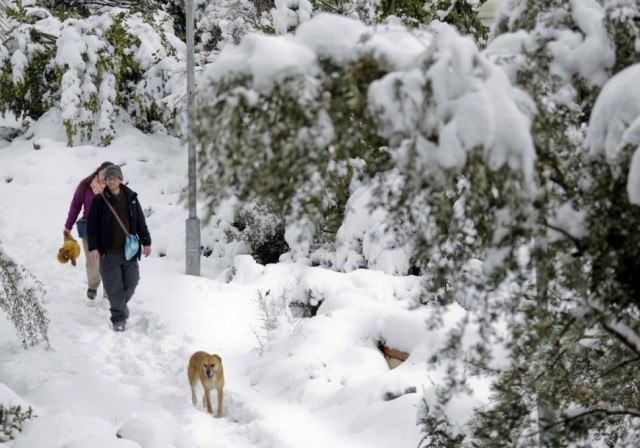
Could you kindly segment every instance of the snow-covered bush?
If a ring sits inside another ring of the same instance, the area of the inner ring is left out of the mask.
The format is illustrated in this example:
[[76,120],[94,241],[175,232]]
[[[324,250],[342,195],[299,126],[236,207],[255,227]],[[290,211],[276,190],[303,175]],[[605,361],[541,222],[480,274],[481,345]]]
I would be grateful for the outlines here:
[[14,439],[22,429],[22,424],[33,417],[33,410],[29,407],[25,412],[20,405],[12,406],[5,408],[0,402],[0,442],[7,442]]
[[269,21],[267,19],[272,2],[268,1],[263,2],[244,0],[239,0],[231,2],[213,2],[202,0],[195,0],[194,5],[195,9],[194,13],[196,22],[195,29],[195,37],[197,52],[206,60],[211,59],[228,44],[238,44],[245,34],[263,29]]
[[258,263],[265,264],[278,262],[281,255],[288,251],[289,247],[284,238],[285,226],[284,221],[281,216],[271,211],[269,205],[256,201],[243,204],[235,213],[233,227],[226,230],[226,236],[229,241],[243,241],[249,244],[252,255]]
[[6,313],[9,320],[14,326],[24,348],[42,341],[48,342],[48,325],[49,321],[46,316],[46,312],[41,303],[46,292],[43,285],[23,266],[19,266],[0,248],[0,308]]
[[410,224],[395,221],[387,208],[381,205],[375,205],[375,188],[370,185],[362,185],[354,190],[346,204],[345,217],[335,237],[335,251],[333,268],[347,272],[361,268],[379,270],[392,275],[404,275],[408,273],[416,274],[420,272],[419,256],[414,249],[415,238],[410,235],[416,233],[410,230]]
[[[278,37],[252,35],[245,38],[239,47],[225,49],[208,71],[209,88],[204,80],[195,136],[201,145],[200,157],[201,191],[210,197],[212,206],[225,196],[232,194],[244,201],[269,197],[282,216],[308,214],[314,216],[319,229],[318,240],[322,240],[324,232],[335,235],[342,221],[351,181],[359,176],[364,166],[361,156],[369,159],[384,158],[367,106],[367,88],[369,83],[386,72],[384,57],[375,58],[366,53],[367,45],[362,45],[360,58],[348,56],[343,60],[331,60],[330,53],[333,45],[357,48],[361,30],[353,31],[346,25],[344,37],[333,36],[323,43],[319,32],[328,16],[319,16],[317,20],[299,28],[300,44],[286,36]],[[411,35],[408,44],[421,47],[421,43]],[[326,56],[316,62],[315,45],[320,54],[325,50]],[[335,17],[346,24],[355,23],[348,19]],[[273,54],[270,45],[282,48]]]
[[169,128],[178,112],[179,103],[173,99],[184,95],[184,71],[180,69],[184,60],[184,44],[175,37],[171,18],[161,11],[146,13],[113,8],[85,17],[75,14],[60,14],[56,16],[47,11],[45,19],[35,15],[36,6],[23,7],[17,2],[18,8],[12,10],[11,31],[0,46],[0,95],[3,99],[0,111],[12,111],[15,115],[37,118],[52,107],[60,107],[67,134],[67,143],[71,145],[84,141],[95,141],[107,146],[114,137],[114,123],[118,116],[129,117],[142,130],[149,130],[155,120]]
[[23,115],[36,118],[45,113],[55,103],[50,96],[50,90],[56,91],[59,85],[59,80],[51,70],[49,65],[56,52],[52,45],[56,38],[45,33],[35,32],[35,27],[31,23],[36,20],[29,14],[29,9],[24,6],[22,2],[0,3],[0,11],[4,12],[3,31],[0,42],[0,113],[11,111],[17,116]]
[[[467,163],[467,151],[484,147],[478,156],[469,156],[469,161],[490,165],[477,170],[478,182],[487,191],[495,186],[486,180],[487,170],[494,171],[507,166],[517,169],[512,181],[507,171],[503,178],[526,191],[531,188],[534,156],[527,128],[526,96],[510,89],[502,72],[482,57],[472,41],[462,38],[444,24],[432,34],[412,32],[401,27],[367,28],[357,22],[336,16],[320,15],[298,29],[295,37],[248,36],[238,48],[223,52],[210,69],[211,93],[202,106],[196,133],[203,150],[200,154],[202,190],[213,199],[212,204],[231,192],[246,201],[257,197],[270,198],[289,216],[307,215],[326,232],[335,235],[343,222],[347,200],[365,176],[376,184],[376,196],[389,209],[405,213],[412,223],[425,208],[417,200],[425,172],[432,178],[433,196],[440,196],[441,215],[426,213],[449,225],[450,198],[442,197],[443,183],[449,183],[451,189],[462,188],[453,173]],[[393,157],[404,171],[395,184],[405,182],[404,191],[399,190],[387,173]],[[476,198],[485,202],[472,205],[481,209],[492,197],[475,188]],[[297,54],[295,58],[270,57],[272,47],[281,54]],[[494,123],[509,119],[509,135]],[[521,216],[527,216],[526,201],[520,200]],[[469,128],[465,120],[477,118],[477,124]],[[451,64],[459,64],[453,68],[458,78],[447,73]],[[338,25],[342,33],[323,31]],[[423,224],[420,233],[434,233]],[[465,91],[466,81],[478,83]],[[437,117],[449,114],[446,124]],[[440,169],[453,172],[443,178]],[[272,61],[267,65],[259,63],[262,59]],[[494,99],[496,105],[482,105]],[[439,225],[433,217],[430,226]]]
[[307,0],[274,0],[275,7],[271,11],[273,27],[276,34],[283,35],[292,30],[294,30],[301,24],[309,20],[313,11],[312,4]]

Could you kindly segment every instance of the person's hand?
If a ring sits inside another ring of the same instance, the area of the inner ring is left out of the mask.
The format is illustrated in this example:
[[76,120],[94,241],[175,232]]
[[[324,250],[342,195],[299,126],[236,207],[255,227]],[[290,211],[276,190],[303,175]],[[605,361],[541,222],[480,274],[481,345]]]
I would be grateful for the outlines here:
[[151,246],[143,246],[143,252],[145,256],[146,257],[147,257],[151,254],[152,250]]
[[70,229],[65,228],[63,231],[63,236],[71,236],[71,232]]
[[99,254],[98,250],[92,250],[90,253],[91,258],[95,261],[99,260]]

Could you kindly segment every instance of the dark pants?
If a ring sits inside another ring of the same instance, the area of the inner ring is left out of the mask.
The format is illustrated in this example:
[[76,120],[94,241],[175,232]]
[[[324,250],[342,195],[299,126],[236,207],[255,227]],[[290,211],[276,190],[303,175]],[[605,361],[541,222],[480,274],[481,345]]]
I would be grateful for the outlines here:
[[103,282],[103,286],[107,293],[110,304],[111,318],[111,322],[126,321],[128,314],[127,302],[132,298],[139,281],[139,268],[137,258],[135,258],[127,262],[123,253],[108,253],[100,258],[100,272]]

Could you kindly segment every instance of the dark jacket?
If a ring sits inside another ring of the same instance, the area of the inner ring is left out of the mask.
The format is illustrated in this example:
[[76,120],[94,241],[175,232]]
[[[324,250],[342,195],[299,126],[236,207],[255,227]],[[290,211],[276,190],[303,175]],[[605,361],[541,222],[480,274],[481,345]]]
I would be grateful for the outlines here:
[[[105,196],[107,200],[111,199],[111,194],[106,187],[102,195],[97,195],[94,199],[89,212],[87,224],[87,229],[88,247],[89,251],[98,250],[101,255],[106,255],[109,245],[110,226],[120,226],[109,207],[105,202]],[[140,246],[151,246],[151,239],[142,208],[137,198],[137,193],[121,183],[120,188],[127,198],[130,227],[130,232],[135,235],[140,239]],[[138,250],[137,259],[140,259],[142,250]]]

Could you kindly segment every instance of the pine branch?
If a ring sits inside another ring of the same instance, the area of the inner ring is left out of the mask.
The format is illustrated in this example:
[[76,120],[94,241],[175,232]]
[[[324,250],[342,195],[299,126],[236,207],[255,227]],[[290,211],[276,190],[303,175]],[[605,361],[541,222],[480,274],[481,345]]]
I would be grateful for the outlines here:
[[640,357],[640,338],[636,335],[634,330],[624,324],[619,322],[614,325],[610,325],[603,319],[600,323],[607,332],[620,342],[634,354]]
[[604,372],[601,377],[607,376],[630,364],[637,363],[635,362],[640,362],[640,357],[635,357],[637,358],[632,358],[622,362]]
[[572,241],[576,247],[578,253],[582,253],[584,249],[584,245],[581,240],[571,234],[566,230],[562,228],[546,222],[542,224],[546,227],[563,235]]
[[612,407],[602,407],[598,408],[588,409],[573,415],[565,417],[541,428],[540,432],[545,432],[555,427],[562,425],[567,425],[584,418],[591,416],[599,416],[600,420],[604,417],[620,416],[635,417],[640,417],[640,410],[634,408]]

